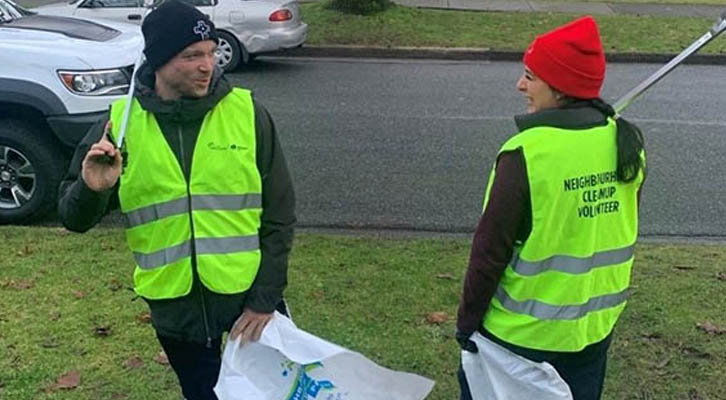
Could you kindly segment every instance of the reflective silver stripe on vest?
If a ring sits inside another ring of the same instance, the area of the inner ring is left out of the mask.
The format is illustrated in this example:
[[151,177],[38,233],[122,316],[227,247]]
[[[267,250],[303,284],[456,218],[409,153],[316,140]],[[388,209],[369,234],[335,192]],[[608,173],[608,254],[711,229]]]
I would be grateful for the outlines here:
[[549,270],[553,270],[573,274],[582,274],[587,273],[595,268],[619,264],[628,261],[633,257],[635,246],[633,245],[624,248],[596,253],[589,257],[579,258],[578,257],[557,255],[541,261],[533,262],[522,260],[519,256],[518,252],[515,253],[510,264],[517,273],[521,275],[528,276],[536,275]]
[[590,312],[604,310],[618,305],[626,301],[628,294],[628,289],[623,290],[622,292],[591,298],[587,303],[579,305],[553,305],[535,300],[518,301],[511,298],[505,290],[499,287],[495,296],[501,303],[503,307],[515,313],[528,315],[541,320],[572,320],[581,318]]
[[262,204],[261,194],[247,194],[243,195],[198,195],[192,196],[192,208],[195,210],[237,210],[253,208],[261,208]]
[[[192,208],[195,210],[239,210],[253,208],[261,208],[262,205],[261,194],[247,194],[243,195],[198,195],[192,196]],[[152,205],[135,210],[126,214],[127,223],[125,227],[130,228],[148,223],[165,218],[170,216],[188,213],[188,202],[186,197]]]
[[126,214],[126,227],[130,228],[141,225],[164,218],[169,216],[181,214],[188,212],[188,202],[186,197],[162,203],[155,204],[135,210]]
[[[221,254],[251,251],[259,249],[259,237],[256,233],[255,235],[233,237],[217,238],[202,238],[196,240],[196,251],[197,255],[210,254]],[[138,265],[141,269],[148,270],[164,266],[180,260],[185,257],[191,257],[191,241],[187,241],[181,244],[152,253],[147,254],[135,252],[134,256]]]
[[155,252],[146,254],[135,252],[134,254],[137,264],[140,268],[145,270],[152,269],[173,263],[185,257],[191,256],[191,241],[186,241],[184,243]]
[[220,238],[204,238],[196,240],[196,250],[198,255],[207,254],[231,253],[255,250],[259,248],[259,236],[255,234],[256,235]]

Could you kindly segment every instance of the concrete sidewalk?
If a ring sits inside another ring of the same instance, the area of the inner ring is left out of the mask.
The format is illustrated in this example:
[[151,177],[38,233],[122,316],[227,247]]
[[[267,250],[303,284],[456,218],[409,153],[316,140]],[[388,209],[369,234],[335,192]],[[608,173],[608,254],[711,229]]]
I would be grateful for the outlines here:
[[629,3],[552,1],[544,0],[392,0],[397,4],[414,7],[459,10],[492,11],[527,12],[555,12],[598,15],[642,15],[688,17],[707,17],[716,20],[720,14],[726,10],[726,4],[721,6],[700,4],[689,5],[683,4]]

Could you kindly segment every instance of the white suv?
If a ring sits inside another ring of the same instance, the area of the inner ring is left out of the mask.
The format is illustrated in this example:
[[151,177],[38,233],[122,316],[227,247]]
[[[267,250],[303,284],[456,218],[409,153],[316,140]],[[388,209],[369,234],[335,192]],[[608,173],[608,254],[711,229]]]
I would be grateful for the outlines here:
[[65,17],[42,16],[26,10],[9,0],[0,0],[0,224],[26,222],[41,216],[56,207],[58,184],[66,170],[69,157],[90,126],[103,116],[112,101],[127,93],[134,62],[144,45],[138,26]]

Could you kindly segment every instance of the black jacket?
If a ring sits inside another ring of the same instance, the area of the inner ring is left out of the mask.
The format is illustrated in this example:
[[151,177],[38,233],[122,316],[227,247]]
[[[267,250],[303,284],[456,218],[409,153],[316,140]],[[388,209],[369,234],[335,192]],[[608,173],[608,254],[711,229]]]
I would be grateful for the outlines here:
[[[260,312],[272,312],[280,301],[287,282],[287,263],[292,244],[295,200],[291,180],[273,122],[265,108],[258,102],[253,100],[254,105],[257,149],[257,167],[262,178],[262,214],[260,231],[261,265],[255,281],[249,291],[234,295],[216,294],[201,285],[194,265],[194,283],[190,294],[180,298],[165,300],[148,300],[153,323],[159,335],[186,341],[203,342],[221,337],[222,333],[230,329],[245,307]],[[137,79],[135,96],[145,110],[153,113],[167,141],[188,179],[193,151],[204,117],[232,88],[219,69],[215,70],[208,95],[198,99],[184,98],[174,101],[163,101],[154,93],[154,73],[145,65],[141,66]],[[102,193],[94,192],[87,187],[81,177],[81,163],[90,146],[101,138],[105,121],[101,121],[92,128],[77,148],[68,173],[60,186],[59,215],[67,229],[78,232],[85,232],[99,222],[108,210],[118,206],[117,187]]]

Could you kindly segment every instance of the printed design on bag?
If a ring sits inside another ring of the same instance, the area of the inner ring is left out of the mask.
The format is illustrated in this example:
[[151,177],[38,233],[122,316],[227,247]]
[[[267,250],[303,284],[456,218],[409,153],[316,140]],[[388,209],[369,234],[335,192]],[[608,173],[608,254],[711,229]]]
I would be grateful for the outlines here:
[[317,380],[311,377],[308,373],[313,370],[318,368],[322,368],[323,364],[319,362],[304,365],[300,365],[292,362],[284,362],[282,376],[289,376],[293,371],[297,370],[297,374],[290,393],[285,400],[307,400],[311,399],[332,400],[344,400],[344,395],[340,393],[331,393],[337,387],[329,380]]

